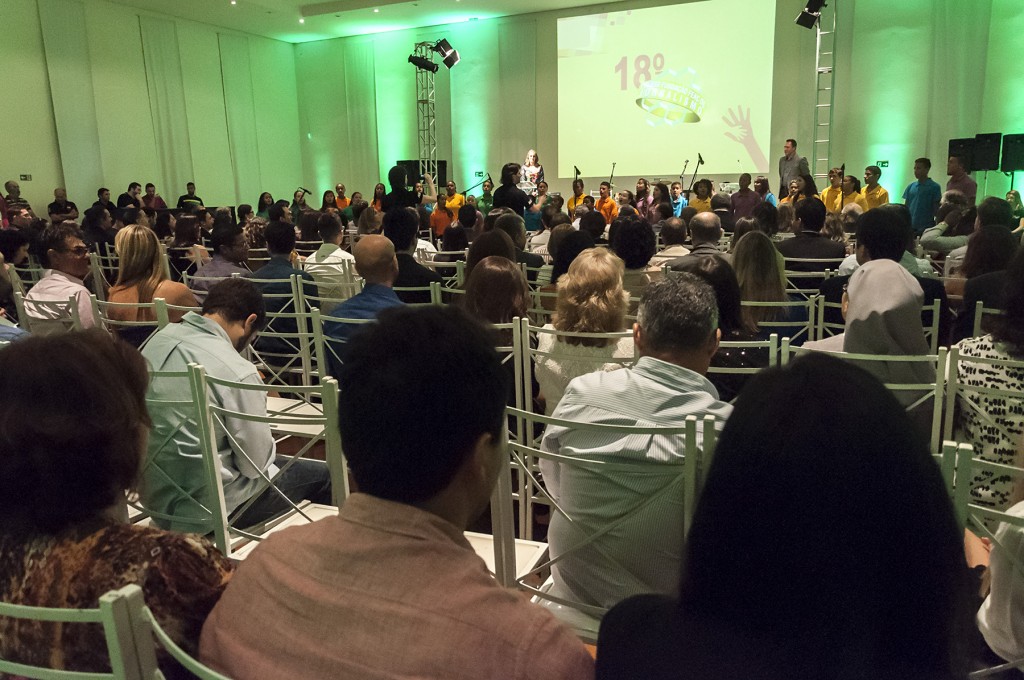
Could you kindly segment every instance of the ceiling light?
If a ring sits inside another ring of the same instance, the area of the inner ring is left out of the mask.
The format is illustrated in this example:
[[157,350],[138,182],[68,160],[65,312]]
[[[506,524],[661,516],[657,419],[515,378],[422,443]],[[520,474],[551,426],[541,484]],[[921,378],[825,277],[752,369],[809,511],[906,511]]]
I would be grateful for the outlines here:
[[461,60],[458,52],[452,48],[451,44],[445,39],[440,39],[433,45],[432,50],[441,55],[444,65],[449,69],[455,66]]
[[300,24],[304,24],[305,23],[305,19],[304,18],[300,18],[299,21]]
[[374,8],[373,12],[375,13],[379,13],[379,8]]

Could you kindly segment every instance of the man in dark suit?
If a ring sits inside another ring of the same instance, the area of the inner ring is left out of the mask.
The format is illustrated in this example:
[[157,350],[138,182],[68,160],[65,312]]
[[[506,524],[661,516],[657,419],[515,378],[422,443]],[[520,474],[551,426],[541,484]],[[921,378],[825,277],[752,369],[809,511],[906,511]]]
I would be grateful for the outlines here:
[[712,210],[720,219],[722,228],[725,233],[730,234],[735,230],[735,218],[732,209],[732,205],[730,195],[723,193],[716,193],[711,198],[711,206]]
[[[821,232],[827,215],[825,205],[817,198],[812,197],[799,201],[795,207],[797,221],[793,228],[796,235],[777,244],[777,248],[786,260],[785,267],[786,271],[799,272],[824,272],[829,269],[837,269],[846,255],[845,246],[841,243],[829,239]],[[802,277],[791,277],[791,284],[801,290],[814,289],[822,284],[824,277]],[[797,260],[831,260],[835,261],[810,262],[791,261],[795,258]]]
[[[414,257],[418,241],[419,217],[414,208],[395,208],[384,213],[383,224],[383,234],[394,243],[399,270],[398,275],[393,284],[394,288],[414,288],[427,287],[433,282],[441,283],[443,279],[440,275],[416,261]],[[426,291],[410,291],[396,290],[399,299],[406,304],[422,304],[431,302],[430,293]]]
[[[899,262],[903,256],[912,227],[900,219],[894,210],[884,206],[864,213],[859,224],[856,256],[859,264],[878,259],[888,259]],[[920,285],[924,294],[923,305],[928,306],[936,300],[940,300],[939,344],[944,344],[950,330],[951,314],[943,283],[938,279],[917,276],[915,272],[910,272]],[[850,276],[840,276],[825,280],[820,287],[820,293],[827,302],[840,303]],[[828,306],[825,311],[825,323],[842,325],[844,321],[840,309]],[[924,318],[923,323],[931,323],[931,318]]]
[[526,239],[525,221],[520,215],[512,213],[500,216],[495,223],[495,228],[505,232],[512,239],[516,252],[516,261],[527,266],[527,278],[530,283],[536,283],[538,271],[544,264],[543,256],[525,251]]

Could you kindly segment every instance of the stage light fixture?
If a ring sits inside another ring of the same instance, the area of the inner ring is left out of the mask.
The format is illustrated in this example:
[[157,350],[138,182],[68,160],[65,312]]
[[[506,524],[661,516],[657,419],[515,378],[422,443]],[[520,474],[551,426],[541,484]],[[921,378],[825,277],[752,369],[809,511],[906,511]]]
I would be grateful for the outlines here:
[[808,0],[807,4],[795,20],[796,24],[808,29],[813,29],[819,20],[821,9],[826,5],[825,0]]
[[416,66],[417,68],[429,71],[435,73],[439,70],[439,66],[425,58],[415,55],[410,55],[408,58],[408,62]]
[[455,66],[460,60],[460,55],[451,45],[446,39],[441,39],[434,44],[432,49],[440,55],[444,64],[449,70]]

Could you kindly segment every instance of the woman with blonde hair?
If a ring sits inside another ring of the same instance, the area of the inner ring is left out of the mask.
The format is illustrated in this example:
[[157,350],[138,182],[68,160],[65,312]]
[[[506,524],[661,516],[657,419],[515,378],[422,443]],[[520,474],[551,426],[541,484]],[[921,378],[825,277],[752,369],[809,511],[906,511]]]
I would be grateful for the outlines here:
[[[759,231],[745,233],[737,242],[732,257],[732,263],[740,289],[742,301],[761,302],[783,302],[788,299],[785,290],[785,278],[777,249],[767,235]],[[777,320],[780,316],[780,308],[743,306],[741,312],[746,325],[759,328],[762,322]]]
[[[569,334],[614,333],[628,330],[625,319],[630,298],[623,286],[624,261],[606,248],[591,248],[580,253],[558,281],[556,311],[552,323],[543,328]],[[536,376],[546,400],[546,412],[549,416],[561,398],[569,382],[576,377],[599,370],[612,371],[635,359],[633,336],[627,335],[617,339],[541,333],[538,338]]]
[[[157,298],[163,298],[169,305],[193,307],[198,304],[193,294],[184,284],[170,280],[165,269],[158,239],[153,231],[146,227],[131,225],[119,231],[115,239],[115,250],[119,257],[119,269],[116,284],[109,290],[108,299],[112,303],[143,304],[151,303]],[[108,311],[108,316],[115,321],[157,321],[152,309],[141,307],[111,307]],[[119,333],[123,339],[138,347],[151,333],[153,328],[146,326],[134,326],[121,329]],[[172,322],[180,321],[185,312],[170,310],[169,317]]]
[[545,179],[543,166],[539,162],[539,157],[537,153],[534,149],[529,149],[524,162],[521,167],[522,179],[533,184],[538,184]]

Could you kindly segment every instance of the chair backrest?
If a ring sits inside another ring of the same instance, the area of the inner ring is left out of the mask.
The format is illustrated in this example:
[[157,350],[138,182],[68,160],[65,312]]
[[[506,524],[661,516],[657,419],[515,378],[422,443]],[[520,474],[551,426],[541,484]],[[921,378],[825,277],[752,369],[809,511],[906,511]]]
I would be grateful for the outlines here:
[[776,302],[742,301],[740,306],[750,308],[769,308],[779,310],[774,320],[766,320],[759,323],[760,330],[775,334],[782,338],[788,338],[791,345],[800,345],[807,341],[816,339],[815,332],[815,312],[818,296],[814,295],[808,298]]
[[442,288],[452,288],[461,286],[465,279],[465,262],[460,260],[453,262],[444,261],[433,259],[419,262],[422,266],[433,271],[443,278]]
[[11,279],[15,278],[15,273],[22,283],[23,292],[27,292],[45,276],[45,268],[37,264],[26,264],[13,267]]
[[355,270],[354,261],[347,259],[328,263],[315,263],[307,260],[303,269],[313,277],[317,285],[318,299],[314,300],[311,296],[307,296],[307,307],[319,307],[323,312],[328,312],[335,306],[359,293],[362,288],[362,280]]
[[30,333],[37,335],[48,335],[75,330],[82,330],[82,324],[77,299],[73,294],[66,300],[58,300],[28,299],[19,292],[15,292],[15,302],[19,320],[22,327]]
[[312,357],[313,334],[310,328],[309,315],[303,295],[316,293],[315,286],[298,275],[293,275],[285,279],[248,279],[260,287],[267,306],[267,324],[250,347],[254,361],[265,374],[265,382],[287,385],[295,382],[294,377],[303,385],[310,385],[315,372]]
[[[786,365],[793,357],[813,351],[828,354],[858,365],[879,378],[903,406],[922,433],[928,437],[930,451],[934,454],[941,450],[942,413],[947,361],[947,348],[939,348],[936,354],[922,355],[882,355],[829,352],[792,347],[783,338],[781,353],[781,364]],[[934,370],[934,378],[929,380],[899,381],[886,376],[903,373],[926,373],[926,369]],[[843,389],[840,384],[835,389]]]
[[158,328],[163,328],[170,323],[170,313],[175,312],[177,316],[182,316],[189,311],[201,313],[202,308],[197,306],[186,306],[169,304],[162,298],[156,298],[154,302],[156,309],[157,324]]
[[334,316],[322,313],[318,308],[314,307],[311,312],[310,324],[313,332],[314,340],[314,356],[316,364],[322,377],[328,374],[334,375],[343,362],[343,348],[348,340],[328,335],[323,326],[327,323],[335,323],[353,327],[353,332],[357,326],[375,322],[373,319],[353,319]]
[[[200,423],[200,446],[207,469],[217,466],[217,474],[207,479],[207,483],[221,488],[216,492],[223,498],[219,468],[218,433],[229,432],[226,421],[231,420],[264,423],[275,432],[308,438],[307,443],[292,456],[296,460],[310,453],[318,442],[323,442],[326,461],[332,484],[332,499],[336,505],[341,505],[347,497],[349,490],[338,422],[338,385],[332,378],[325,378],[316,386],[305,386],[289,388],[294,398],[269,395],[280,395],[281,389],[275,386],[230,381],[208,375],[203,367],[194,364],[189,367],[189,375]],[[213,388],[222,391],[239,390],[264,393],[268,398],[267,415],[232,410],[209,397]],[[262,487],[232,514],[239,517],[264,493],[276,493],[282,496],[295,512],[312,522],[301,508],[275,488],[274,479],[261,471]],[[228,555],[229,533],[236,533],[254,540],[261,540],[261,536],[244,531],[228,522],[224,527],[214,526],[215,544]],[[235,458],[244,458],[258,468],[243,444],[228,435]]]
[[429,302],[424,302],[406,303],[410,306],[438,305],[442,304],[442,293],[441,295],[442,283],[434,281],[428,286],[404,287],[393,287],[393,289],[401,298],[401,293],[427,293],[429,296]]
[[106,300],[107,290],[116,283],[119,269],[119,256],[115,254],[109,255],[92,252],[89,254],[90,264],[90,269],[96,284],[95,286],[96,294],[102,302]]
[[[757,357],[758,361],[751,361],[749,366],[733,366],[729,367],[712,365],[708,368],[708,376],[753,376],[765,368],[780,366],[780,341],[777,333],[772,333],[766,340],[754,340],[720,341],[720,350],[732,350],[748,357]],[[760,366],[761,357],[767,362]],[[722,378],[723,383],[729,379]],[[736,400],[733,398],[730,403]]]
[[525,263],[521,263],[521,267],[530,285],[531,289],[536,289],[550,284],[553,269],[553,265],[549,264],[545,264],[538,267],[528,267]]
[[[92,294],[91,299],[94,317],[98,320],[99,325],[113,335],[140,349],[160,327],[159,320],[158,304],[156,300],[150,303],[118,303],[99,300],[96,294]],[[145,316],[149,316],[152,320],[139,320],[118,318],[126,316],[138,317],[143,311],[149,311]],[[127,314],[120,314],[121,310]]]
[[[76,672],[39,665],[21,663],[16,660],[0,657],[0,675],[52,680],[97,679],[108,678],[119,680],[136,680],[142,677],[139,672],[139,659],[132,636],[132,629],[127,601],[117,591],[100,596],[98,609],[64,609],[26,606],[0,602],[0,617],[18,620],[17,627],[26,626],[38,633],[53,629],[50,643],[59,644],[62,639],[62,628],[66,625],[98,624],[102,627],[111,668],[111,672]],[[43,647],[37,651],[44,652],[43,656],[48,656],[47,640],[36,638]]]
[[554,290],[543,290],[540,288],[534,288],[530,290],[531,300],[531,306],[528,313],[532,322],[538,326],[542,326],[551,322],[555,312],[558,292]]
[[987,322],[992,317],[1002,316],[1005,312],[1001,309],[997,308],[986,308],[983,301],[979,300],[975,305],[972,337],[977,337],[983,335],[983,331],[987,331]]
[[[623,553],[611,554],[609,539],[621,549],[625,534],[632,535],[639,525],[657,517],[668,542],[679,536],[675,551],[681,561],[684,536],[690,525],[706,467],[705,454],[715,446],[716,434],[714,417],[690,417],[677,426],[620,426],[575,422],[535,415],[531,412],[509,408],[507,415],[526,424],[519,432],[532,432],[534,424],[584,433],[588,436],[637,437],[653,443],[649,445],[673,454],[668,460],[640,460],[612,457],[583,457],[557,451],[547,451],[527,437],[508,439],[509,454],[520,479],[529,478],[546,497],[552,510],[549,559],[526,575],[515,577],[506,558],[511,554],[512,474],[499,476],[499,502],[505,506],[495,531],[496,553],[496,573],[501,583],[514,582],[518,588],[531,592],[539,601],[555,603],[597,618],[606,612],[604,604],[572,600],[560,586],[563,570],[582,571],[590,564],[628,574],[633,567],[622,564]],[[588,502],[602,485],[628,491],[608,505]],[[555,580],[552,588],[536,587],[537,577],[550,568]],[[550,472],[543,483],[536,474],[538,463]],[[556,496],[549,492],[558,479]],[[663,445],[654,445],[654,439],[664,439]]]
[[144,680],[164,680],[164,676],[157,664],[157,650],[161,649],[199,680],[229,680],[228,678],[204,665],[181,648],[162,628],[150,608],[145,604],[141,587],[133,584],[107,594],[114,596],[126,603],[128,616],[127,625],[121,622],[117,625],[120,633],[129,635],[137,652],[138,677]]
[[247,265],[250,270],[254,272],[270,262],[270,256],[268,250],[265,248],[250,248],[247,259]]
[[[791,270],[787,268],[784,272],[786,293],[797,297],[810,298],[817,295],[823,281],[831,277],[834,270],[828,269],[821,271]],[[820,262],[830,264],[834,261],[829,260]],[[807,262],[819,262],[814,260],[803,260]],[[787,267],[792,260],[787,260]]]
[[[141,509],[165,527],[211,535],[214,543],[227,557],[250,540],[261,540],[261,536],[234,525],[228,515],[224,494],[220,445],[226,441],[235,460],[246,460],[258,468],[244,442],[234,437],[227,425],[228,420],[263,423],[278,436],[297,436],[308,440],[294,457],[306,456],[322,441],[336,504],[341,504],[349,493],[338,423],[337,382],[327,378],[316,386],[290,387],[291,398],[278,396],[283,390],[277,386],[229,381],[209,376],[201,365],[191,364],[187,372],[152,373],[152,380],[184,380],[188,386],[188,396],[174,400],[155,397],[152,391],[147,395],[147,404],[151,410],[159,409],[166,414],[161,418],[176,423],[164,442],[150,443],[150,449],[168,453],[158,455],[159,461],[147,456],[142,469]],[[266,413],[246,413],[228,408],[212,395],[232,391],[260,392],[268,396]],[[270,476],[261,473],[260,489],[231,516],[238,517],[261,493],[278,493]],[[181,436],[195,442],[196,452],[181,450],[169,440]],[[309,519],[295,504],[289,501],[294,511]],[[163,507],[174,507],[175,513],[162,512]]]

